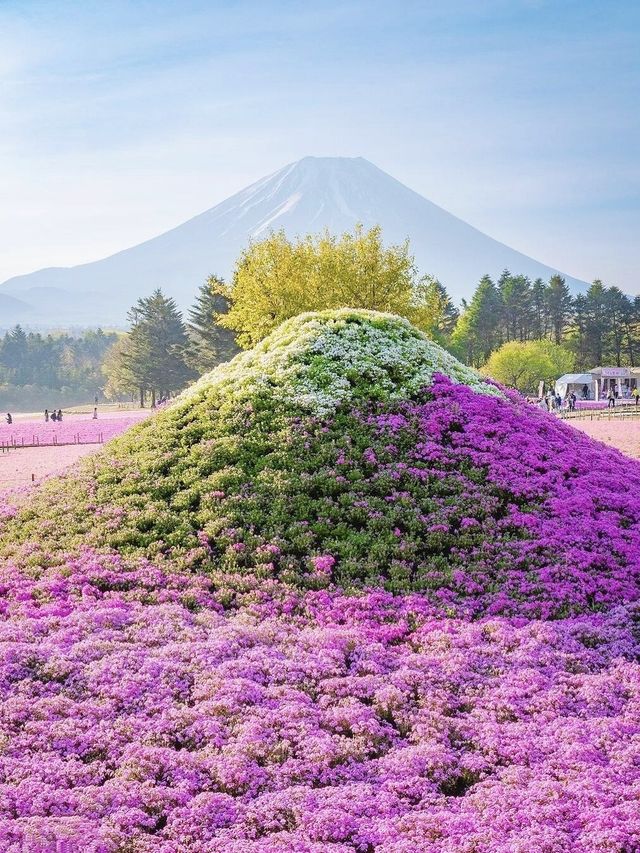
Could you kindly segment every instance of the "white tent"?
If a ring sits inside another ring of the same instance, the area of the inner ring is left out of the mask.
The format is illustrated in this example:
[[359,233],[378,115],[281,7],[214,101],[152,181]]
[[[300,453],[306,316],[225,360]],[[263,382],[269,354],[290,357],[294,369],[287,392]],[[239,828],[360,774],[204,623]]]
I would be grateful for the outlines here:
[[593,400],[594,382],[594,377],[589,373],[583,373],[579,374],[566,374],[560,377],[555,383],[555,393],[564,399],[567,393],[573,391],[578,397],[582,397],[582,389],[585,384],[589,387],[589,397]]

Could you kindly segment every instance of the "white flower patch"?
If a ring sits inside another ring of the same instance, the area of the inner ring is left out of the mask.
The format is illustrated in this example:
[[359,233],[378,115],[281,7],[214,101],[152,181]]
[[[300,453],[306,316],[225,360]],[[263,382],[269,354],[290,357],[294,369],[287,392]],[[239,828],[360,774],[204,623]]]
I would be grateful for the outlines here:
[[444,374],[455,382],[465,384],[482,394],[502,396],[500,390],[485,382],[476,371],[465,366],[404,319],[395,315],[363,310],[343,309],[303,314],[286,322],[251,350],[241,354],[202,378],[179,398],[179,402],[186,402],[213,389],[239,402],[267,389],[275,401],[322,416],[329,414],[353,398],[366,396],[385,401],[404,399],[431,384],[434,373]]

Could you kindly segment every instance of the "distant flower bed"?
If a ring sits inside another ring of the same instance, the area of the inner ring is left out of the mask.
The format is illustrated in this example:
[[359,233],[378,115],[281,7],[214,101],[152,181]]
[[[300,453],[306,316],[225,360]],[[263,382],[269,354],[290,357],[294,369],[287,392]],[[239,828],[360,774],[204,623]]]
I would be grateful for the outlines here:
[[576,409],[591,410],[591,409],[595,410],[605,408],[607,407],[607,401],[580,400],[577,400],[575,406],[576,404]]
[[95,419],[87,418],[67,417],[61,422],[39,420],[17,421],[10,425],[0,421],[0,443],[10,444],[41,445],[97,442],[110,440],[141,420],[140,414],[135,413],[113,417],[107,417]]

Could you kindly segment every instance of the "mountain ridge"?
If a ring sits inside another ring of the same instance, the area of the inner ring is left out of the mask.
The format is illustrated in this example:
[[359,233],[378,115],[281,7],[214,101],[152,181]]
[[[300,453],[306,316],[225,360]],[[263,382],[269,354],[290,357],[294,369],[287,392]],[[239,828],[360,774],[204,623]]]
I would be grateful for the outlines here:
[[[457,302],[470,296],[482,274],[499,275],[503,269],[546,279],[560,270],[539,262],[494,239],[425,198],[362,157],[306,157],[264,177],[217,204],[161,234],[98,260],[71,267],[50,267],[12,278],[0,285],[0,292],[34,305],[30,320],[35,320],[43,310],[52,322],[70,321],[77,322],[122,322],[131,303],[159,285],[185,309],[191,304],[197,288],[211,272],[228,278],[238,255],[251,239],[258,239],[281,227],[290,237],[325,230],[340,234],[360,223],[366,227],[381,224],[386,242],[400,242],[408,238],[420,272],[437,275]],[[585,289],[586,283],[564,275],[573,291]],[[52,289],[58,289],[54,299],[46,298]]]

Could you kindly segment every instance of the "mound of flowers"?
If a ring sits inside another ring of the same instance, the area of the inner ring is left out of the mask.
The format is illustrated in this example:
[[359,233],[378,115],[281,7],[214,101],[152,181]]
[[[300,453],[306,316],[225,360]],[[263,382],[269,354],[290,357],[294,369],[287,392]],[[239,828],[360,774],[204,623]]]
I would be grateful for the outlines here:
[[131,430],[83,468],[83,473],[46,486],[6,531],[4,552],[19,561],[51,563],[59,552],[90,546],[166,562],[180,570],[210,571],[213,566],[316,590],[335,583],[349,591],[379,586],[396,593],[423,591],[447,613],[558,616],[597,610],[637,597],[640,568],[640,471],[619,454],[606,449],[483,380],[398,317],[343,311],[303,316],[288,323],[257,347],[200,381],[175,406]]
[[303,316],[201,381],[168,410],[129,431],[73,473],[40,488],[3,526],[0,578],[0,848],[4,850],[139,851],[401,853],[629,853],[640,848],[640,490],[640,466],[477,377],[398,317],[343,310]]

